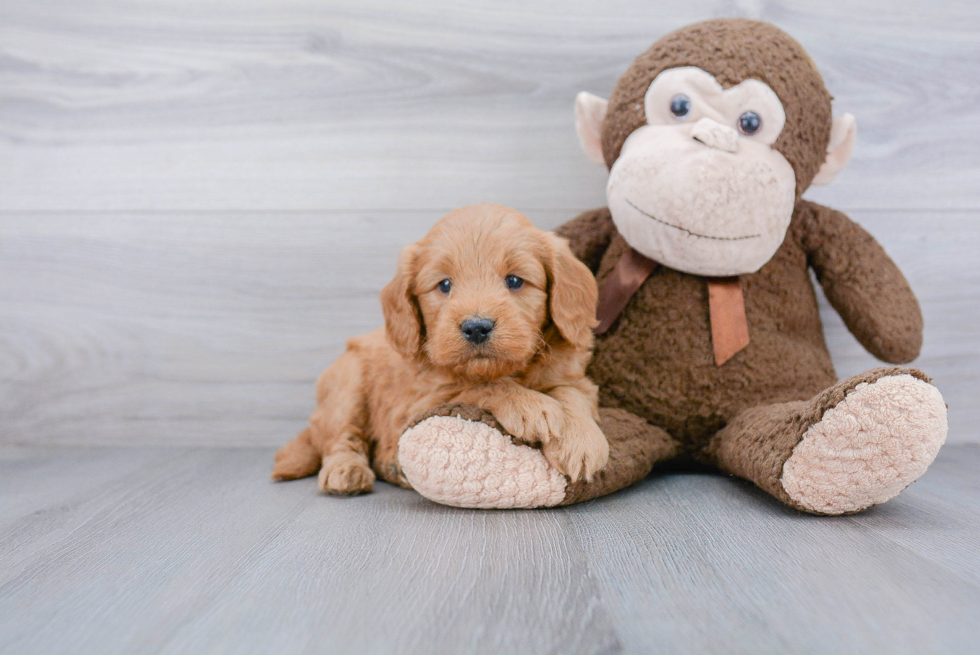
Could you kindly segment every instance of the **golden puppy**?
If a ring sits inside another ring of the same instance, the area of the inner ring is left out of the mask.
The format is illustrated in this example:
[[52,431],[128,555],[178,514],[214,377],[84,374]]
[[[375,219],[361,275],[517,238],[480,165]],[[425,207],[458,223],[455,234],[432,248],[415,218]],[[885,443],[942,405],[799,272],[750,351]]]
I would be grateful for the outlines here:
[[403,249],[396,276],[380,293],[386,327],[348,341],[346,351],[318,378],[317,406],[306,429],[277,453],[273,477],[284,481],[319,473],[319,488],[330,493],[349,494],[370,491],[376,474],[390,482],[409,487],[397,466],[398,439],[415,416],[446,402],[463,402],[490,411],[507,431],[529,444],[539,444],[550,463],[573,480],[590,478],[607,464],[608,443],[597,425],[597,387],[584,376],[593,343],[597,290],[593,275],[572,253],[564,240],[534,227],[524,215],[503,206],[483,204],[455,210],[440,220],[422,240]]

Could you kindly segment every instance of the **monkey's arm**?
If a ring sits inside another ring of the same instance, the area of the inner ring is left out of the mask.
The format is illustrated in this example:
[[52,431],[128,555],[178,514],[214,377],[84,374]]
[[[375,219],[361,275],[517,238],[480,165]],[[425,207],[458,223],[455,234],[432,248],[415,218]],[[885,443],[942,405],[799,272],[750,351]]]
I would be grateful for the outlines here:
[[868,351],[879,359],[896,364],[912,362],[918,355],[922,344],[923,321],[919,305],[906,279],[878,242],[871,235],[841,212],[807,201],[802,201],[802,245],[831,305],[836,309],[851,332]]
[[590,210],[563,224],[554,231],[557,235],[568,240],[571,249],[575,256],[587,265],[593,273],[597,272],[602,258],[611,241],[612,237],[616,232],[609,209],[605,207],[598,209]]

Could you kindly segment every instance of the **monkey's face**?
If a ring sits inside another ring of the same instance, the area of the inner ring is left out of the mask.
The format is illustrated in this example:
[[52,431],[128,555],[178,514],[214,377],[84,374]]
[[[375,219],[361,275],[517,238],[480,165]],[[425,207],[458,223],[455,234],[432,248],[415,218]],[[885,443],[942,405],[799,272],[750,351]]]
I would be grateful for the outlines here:
[[611,170],[607,186],[608,205],[618,230],[635,250],[675,270],[706,276],[728,276],[755,272],[769,260],[783,242],[795,205],[796,179],[794,168],[774,146],[787,120],[781,101],[768,85],[754,78],[725,90],[710,73],[691,66],[666,69],[651,82],[643,100],[647,124],[631,132]]

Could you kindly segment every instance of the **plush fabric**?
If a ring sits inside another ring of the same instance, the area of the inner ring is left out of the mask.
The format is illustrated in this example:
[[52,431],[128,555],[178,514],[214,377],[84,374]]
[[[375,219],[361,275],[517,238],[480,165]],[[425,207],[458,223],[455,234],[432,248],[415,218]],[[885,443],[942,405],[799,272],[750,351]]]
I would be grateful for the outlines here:
[[539,449],[514,443],[511,438],[489,414],[474,407],[449,405],[441,407],[425,415],[404,433],[399,441],[399,462],[403,473],[412,487],[431,500],[461,507],[478,508],[524,508],[553,506],[564,500],[568,480],[549,464]]
[[[734,129],[704,117],[693,125],[645,127],[635,133],[610,172],[606,194],[616,227],[633,248],[649,258],[677,270],[708,276],[729,276],[755,272],[771,258],[784,239],[794,204],[795,173],[784,157],[764,143],[745,142],[730,146],[726,144],[737,137]],[[735,147],[736,155],[722,149]]]
[[[705,118],[726,128],[723,142],[707,144],[729,152],[736,152],[741,142],[771,145],[777,140],[786,122],[786,115],[779,97],[766,83],[758,79],[746,79],[726,90],[711,73],[695,66],[668,69],[658,74],[651,83],[644,97],[644,112],[648,125],[674,126],[701,123]],[[747,108],[753,111],[762,119],[758,129],[747,139],[740,139],[736,120]],[[687,111],[683,116],[676,116],[671,105],[678,94],[685,96],[688,102]],[[627,139],[632,142],[639,128]]]
[[[901,364],[916,359],[922,344],[922,318],[918,303],[903,275],[874,238],[842,213],[800,198],[819,170],[828,179],[841,168],[853,146],[853,119],[841,119],[832,130],[830,97],[817,70],[799,44],[770,24],[727,18],[693,25],[666,36],[638,58],[617,83],[606,109],[601,142],[606,164],[613,169],[627,139],[645,128],[644,98],[655,77],[669,68],[696,67],[711,74],[728,90],[753,77],[770,87],[785,109],[785,126],[771,146],[791,165],[796,182],[795,200],[787,206],[788,226],[774,254],[757,270],[739,275],[750,340],[728,359],[714,357],[708,278],[660,264],[637,286],[607,330],[597,335],[588,374],[599,387],[600,427],[610,443],[610,459],[605,471],[592,481],[566,485],[562,504],[593,498],[623,488],[670,460],[693,460],[751,481],[791,507],[819,515],[856,512],[891,498],[925,471],[946,438],[946,406],[930,379],[915,368],[881,367],[838,382],[824,338],[810,269],[851,332],[869,352],[888,363]],[[604,286],[623,259],[645,251],[619,230],[608,207],[583,213],[556,230]],[[482,417],[483,424],[492,430],[492,418]]]
[[855,117],[849,113],[834,118],[828,149],[828,155],[811,184],[816,185],[826,185],[833,181],[846,165],[850,158],[855,144],[857,131]]
[[[741,410],[764,403],[808,399],[837,381],[823,335],[816,298],[807,269],[811,263],[827,295],[860,341],[875,355],[894,364],[912,360],[921,346],[921,313],[905,278],[873,238],[842,214],[806,201],[799,202],[783,246],[758,273],[742,276],[743,294],[751,342],[722,367],[715,365],[712,346],[707,281],[703,278],[660,267],[645,281],[608,332],[598,336],[589,374],[600,387],[600,405],[626,409],[676,436],[694,443],[703,442]],[[609,244],[596,269],[600,287],[629,246],[614,228],[603,230],[590,223],[611,221],[607,212],[591,212],[558,229],[576,252],[591,251],[595,246],[581,241],[595,234],[609,235]]]
[[[921,371],[912,368],[880,367],[836,383],[808,400],[761,404],[742,411],[711,439],[699,456],[701,460],[724,471],[755,482],[766,491],[795,508],[816,513],[841,513],[845,512],[817,511],[817,504],[800,502],[799,489],[807,485],[797,473],[803,468],[795,464],[789,468],[798,472],[790,475],[792,494],[784,485],[785,466],[810,429],[814,428],[817,433],[825,431],[820,425],[826,415],[829,420],[836,407],[843,404],[853,390],[893,377],[904,380],[913,379],[935,390]],[[838,430],[834,446],[841,447],[850,439],[855,443],[866,440],[860,424],[873,425],[877,419],[883,419],[875,430],[902,435],[910,425],[905,418],[875,412],[875,408],[865,405],[854,420],[851,431]],[[912,465],[899,476],[908,478],[924,461],[928,465],[936,453],[927,448],[918,463],[906,462]],[[940,444],[945,440],[945,425],[931,424],[927,421],[917,421],[915,425],[938,428],[930,440]],[[931,405],[928,412],[938,411],[945,417],[945,407]],[[850,481],[843,477],[835,483],[840,487],[848,486]],[[877,490],[865,486],[863,492],[874,495]],[[882,467],[891,462],[878,461]],[[842,449],[836,457],[845,457]],[[810,461],[815,459],[804,455],[803,459]],[[909,446],[907,441],[896,448]],[[826,485],[836,484],[824,479]],[[869,460],[868,468],[875,463]]]
[[580,481],[567,486],[561,505],[566,505],[599,497],[631,485],[647,476],[651,471],[655,463],[669,460],[683,453],[682,445],[663,430],[625,411],[612,408],[600,408],[600,425],[609,442],[610,451],[609,463],[593,482]]
[[720,124],[709,118],[702,118],[693,125],[691,135],[695,139],[702,142],[711,147],[730,153],[737,152],[739,144],[737,131],[729,126]]
[[619,156],[623,143],[638,128],[646,124],[643,99],[651,82],[660,72],[670,68],[694,66],[711,73],[724,88],[734,87],[746,79],[757,79],[767,83],[781,100],[786,113],[786,125],[775,145],[797,172],[797,198],[804,192],[821,166],[831,130],[831,98],[815,65],[800,45],[776,27],[767,23],[741,19],[724,19],[703,22],[685,27],[665,36],[637,58],[629,69],[619,80],[609,100],[602,140],[606,164],[611,168]]
[[583,91],[577,95],[575,104],[576,130],[580,140],[580,144],[589,159],[597,164],[605,163],[601,145],[601,133],[593,128],[603,124],[608,104],[606,100],[588,92]]
[[539,449],[528,447],[510,435],[490,413],[469,405],[453,403],[434,408],[418,416],[399,441],[399,461],[402,472],[412,488],[431,500],[454,506],[480,508],[529,508],[571,504],[602,496],[635,483],[649,474],[655,462],[667,460],[681,453],[680,444],[665,432],[622,410],[604,408],[600,410],[600,423],[610,445],[609,465],[593,480],[572,483],[549,467]]
[[909,374],[899,374],[857,384],[844,400],[827,410],[819,421],[808,428],[784,465],[780,481],[792,503],[814,513],[831,514],[852,513],[889,500],[920,476],[934,459],[945,440],[947,428],[944,403],[937,389],[932,385]]
[[[635,250],[665,266],[689,273],[710,276],[731,276],[754,272],[768,261],[784,239],[796,197],[796,175],[793,167],[775,145],[783,130],[787,118],[779,97],[764,81],[749,78],[726,90],[709,72],[693,65],[663,70],[651,81],[643,99],[645,124],[636,128],[622,145],[615,163],[611,166],[605,195],[617,229]],[[750,111],[759,121],[750,135],[742,130],[739,120]],[[579,130],[580,137],[602,131],[616,118],[585,131]],[[683,99],[683,114],[674,114],[674,100]]]

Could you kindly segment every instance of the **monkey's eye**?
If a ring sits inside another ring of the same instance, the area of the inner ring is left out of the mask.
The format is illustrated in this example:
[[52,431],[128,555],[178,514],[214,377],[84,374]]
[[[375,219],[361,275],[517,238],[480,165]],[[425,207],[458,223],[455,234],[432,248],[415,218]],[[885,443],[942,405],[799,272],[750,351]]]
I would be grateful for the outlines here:
[[684,119],[689,114],[691,107],[691,101],[689,97],[684,94],[677,94],[671,99],[670,110],[674,117],[680,119]]
[[754,135],[761,127],[761,117],[753,111],[745,111],[739,118],[738,125],[740,133],[747,135]]
[[450,292],[452,285],[450,279],[444,279],[438,283],[437,287],[442,293],[447,294]]
[[523,279],[514,275],[508,275],[505,279],[505,283],[508,288],[512,290],[518,289],[522,287],[524,283]]

